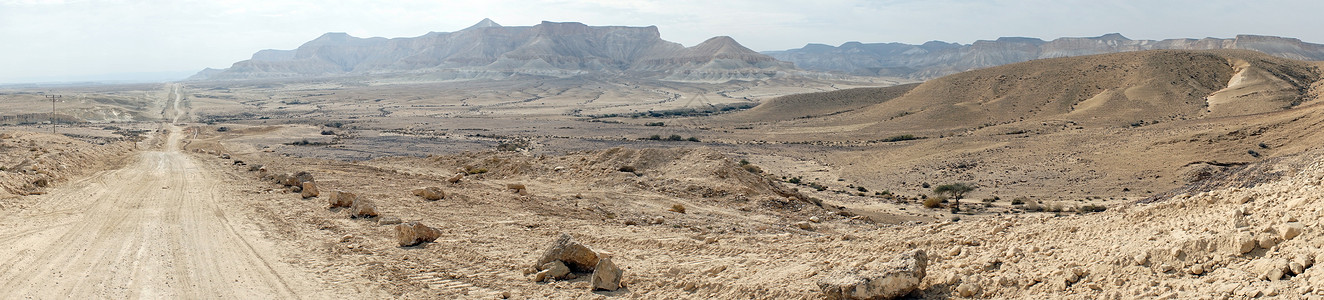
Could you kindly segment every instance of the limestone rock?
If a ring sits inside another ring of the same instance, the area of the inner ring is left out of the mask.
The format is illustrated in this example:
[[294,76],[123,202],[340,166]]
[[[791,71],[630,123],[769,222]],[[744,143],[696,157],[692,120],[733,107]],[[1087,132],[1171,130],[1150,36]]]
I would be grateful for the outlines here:
[[336,190],[332,194],[328,199],[331,208],[342,207],[351,207],[357,198],[357,195],[350,193]]
[[447,182],[452,183],[458,183],[465,175],[465,173],[461,172],[462,173],[457,173],[447,179]]
[[563,233],[550,244],[534,265],[540,267],[553,261],[561,261],[565,264],[572,270],[576,272],[590,272],[598,263],[599,258],[596,252],[574,240],[570,235]]
[[610,256],[604,256],[599,259],[590,279],[591,286],[593,290],[600,290],[615,291],[621,287],[621,280],[624,272],[613,263]]
[[445,197],[445,193],[438,187],[428,187],[424,188],[415,189],[413,192],[414,195],[423,198],[423,199],[433,201],[442,199]]
[[1304,228],[1304,224],[1297,222],[1290,222],[1283,225],[1279,228],[1280,238],[1285,241],[1293,238],[1301,234]]
[[432,228],[418,222],[410,222],[396,225],[395,230],[398,243],[401,247],[406,247],[434,241],[439,237],[441,233],[438,229]]
[[1246,233],[1238,233],[1233,239],[1234,244],[1232,249],[1235,249],[1237,253],[1235,254],[1244,254],[1250,252],[1256,248],[1257,241],[1250,233]]
[[378,216],[377,208],[375,204],[370,200],[362,198],[356,198],[350,208],[350,216],[356,218],[369,218]]
[[302,184],[301,197],[306,198],[318,197],[320,194],[316,182],[305,182]]
[[1271,249],[1279,243],[1279,237],[1275,235],[1267,233],[1263,233],[1257,238],[1258,246],[1261,248],[1267,249]]
[[981,290],[980,286],[972,282],[965,282],[961,284],[956,288],[958,294],[962,297],[971,297],[979,293]]
[[870,270],[854,270],[840,274],[834,274],[823,280],[818,281],[818,285],[827,299],[892,299],[905,295],[918,288],[925,275],[928,262],[925,252],[920,249],[915,249],[903,253],[884,264],[881,268]]
[[559,261],[554,261],[538,266],[543,271],[536,273],[533,282],[542,282],[548,279],[567,279],[571,272],[569,268],[562,262],[558,260]]
[[803,230],[813,230],[813,225],[808,222],[801,221],[801,222],[794,223],[796,227]]
[[385,217],[381,217],[378,221],[378,225],[394,225],[403,223],[402,221],[399,217],[391,216],[383,216]]

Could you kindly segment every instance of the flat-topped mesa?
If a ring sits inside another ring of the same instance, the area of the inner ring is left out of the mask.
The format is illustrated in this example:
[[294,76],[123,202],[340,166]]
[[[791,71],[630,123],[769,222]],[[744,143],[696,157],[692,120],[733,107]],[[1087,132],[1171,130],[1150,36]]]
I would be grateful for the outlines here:
[[462,74],[495,74],[500,77],[521,74],[564,77],[585,74],[613,74],[665,79],[674,74],[689,74],[702,67],[705,74],[718,74],[706,78],[749,79],[747,74],[779,72],[794,67],[740,45],[729,37],[717,37],[690,48],[662,39],[658,27],[592,26],[576,22],[555,22],[545,21],[533,26],[503,26],[489,19],[485,19],[472,26],[456,32],[433,32],[413,38],[357,38],[344,33],[327,33],[302,45],[294,50],[264,50],[224,71],[210,71],[193,78],[204,80],[262,78],[284,78],[397,73],[446,72]]
[[778,59],[794,63],[798,67],[813,71],[825,71],[874,76],[879,75],[898,76],[919,79],[929,79],[965,71],[1038,59],[1148,50],[1201,50],[1236,49],[1257,51],[1280,57],[1301,60],[1324,60],[1324,45],[1307,43],[1297,39],[1270,36],[1240,35],[1232,39],[1205,38],[1199,39],[1132,40],[1117,32],[1094,37],[1065,37],[1047,41],[1036,38],[1020,37],[1004,37],[993,40],[981,40],[968,45],[938,42],[930,42],[919,45],[892,43],[847,43],[837,47],[822,45],[809,45],[800,49],[764,52]]

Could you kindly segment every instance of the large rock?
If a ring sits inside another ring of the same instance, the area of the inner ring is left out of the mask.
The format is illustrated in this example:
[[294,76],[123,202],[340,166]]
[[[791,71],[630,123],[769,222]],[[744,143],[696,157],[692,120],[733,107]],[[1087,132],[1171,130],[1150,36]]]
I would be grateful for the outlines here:
[[301,197],[306,199],[307,198],[318,197],[320,194],[318,190],[316,182],[305,182],[302,184]]
[[364,198],[356,198],[350,208],[350,216],[356,218],[369,218],[378,216],[377,207],[372,201]]
[[430,227],[418,222],[408,222],[410,223],[398,224],[395,229],[398,244],[402,247],[412,246],[428,242],[432,242],[439,238],[441,234],[440,230]]
[[615,291],[621,287],[621,280],[623,276],[623,271],[613,263],[610,256],[603,255],[598,261],[591,276],[590,281],[591,289],[596,290],[600,290]]
[[283,184],[287,186],[302,186],[303,183],[315,181],[312,175],[305,171],[301,171],[291,175],[289,175],[283,178]]
[[433,201],[443,199],[445,196],[445,192],[438,187],[428,187],[424,188],[415,189],[413,192],[414,195],[423,198],[423,199]]
[[342,207],[351,207],[357,198],[356,194],[340,191],[334,191],[328,199],[331,208]]
[[864,266],[860,269],[834,274],[817,283],[827,299],[895,299],[911,292],[918,288],[925,275],[928,261],[925,252],[919,249],[914,249],[903,253],[880,266],[872,267]]
[[591,272],[598,263],[599,258],[596,252],[589,248],[577,242],[568,234],[562,233],[558,238],[548,245],[547,249],[542,255],[533,265],[541,270],[542,266],[553,261],[561,261],[567,265],[570,269],[576,272]]

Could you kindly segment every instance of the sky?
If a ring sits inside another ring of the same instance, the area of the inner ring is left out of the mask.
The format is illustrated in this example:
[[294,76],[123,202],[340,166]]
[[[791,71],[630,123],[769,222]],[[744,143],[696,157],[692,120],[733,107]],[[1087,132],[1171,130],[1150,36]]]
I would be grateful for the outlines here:
[[762,51],[798,48],[810,43],[838,45],[848,41],[921,43],[934,40],[966,44],[1006,36],[1020,36],[1044,38],[1097,36],[1116,32],[1133,39],[1232,37],[1240,33],[1297,37],[1307,42],[1324,43],[1324,30],[1314,21],[1324,9],[1324,1],[1310,0],[1275,1],[1213,0],[987,0],[828,0],[806,1],[760,0],[401,0],[382,1],[350,0],[295,1],[291,0],[0,0],[0,83],[16,83],[106,80],[179,80],[206,67],[224,68],[263,49],[292,49],[327,32],[345,32],[358,37],[414,37],[430,32],[457,31],[488,17],[505,26],[532,26],[544,21],[579,22],[594,26],[658,26],[663,39],[691,46],[714,36],[728,35],[751,49]]

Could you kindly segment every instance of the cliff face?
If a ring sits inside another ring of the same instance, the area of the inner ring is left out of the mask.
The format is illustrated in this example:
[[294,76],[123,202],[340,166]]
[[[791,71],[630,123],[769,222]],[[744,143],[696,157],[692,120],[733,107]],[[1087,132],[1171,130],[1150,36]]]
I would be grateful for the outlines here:
[[970,70],[1038,59],[1146,50],[1198,50],[1231,49],[1252,50],[1280,57],[1301,60],[1324,60],[1324,45],[1307,43],[1297,39],[1267,36],[1241,35],[1231,39],[1204,38],[1198,39],[1133,40],[1116,33],[1097,37],[1081,38],[1061,38],[1046,42],[1036,38],[1006,37],[991,41],[977,41],[970,45],[930,42],[920,45],[895,43],[879,44],[846,43],[836,47],[812,43],[803,48],[764,53],[807,70],[837,72],[870,76],[898,76],[919,79],[928,79]]
[[700,72],[721,78],[738,79],[758,79],[744,74],[778,74],[794,70],[793,66],[744,47],[729,37],[717,37],[690,48],[661,39],[658,27],[589,26],[579,23],[561,23],[547,22],[527,27],[505,27],[487,19],[473,26],[456,32],[435,32],[412,38],[356,38],[343,33],[328,33],[293,50],[263,50],[223,71],[209,71],[195,75],[193,79],[214,80],[256,78],[286,78],[409,72],[450,72],[471,74],[496,73],[504,74],[569,75],[597,73],[634,75],[686,80],[686,74]]

